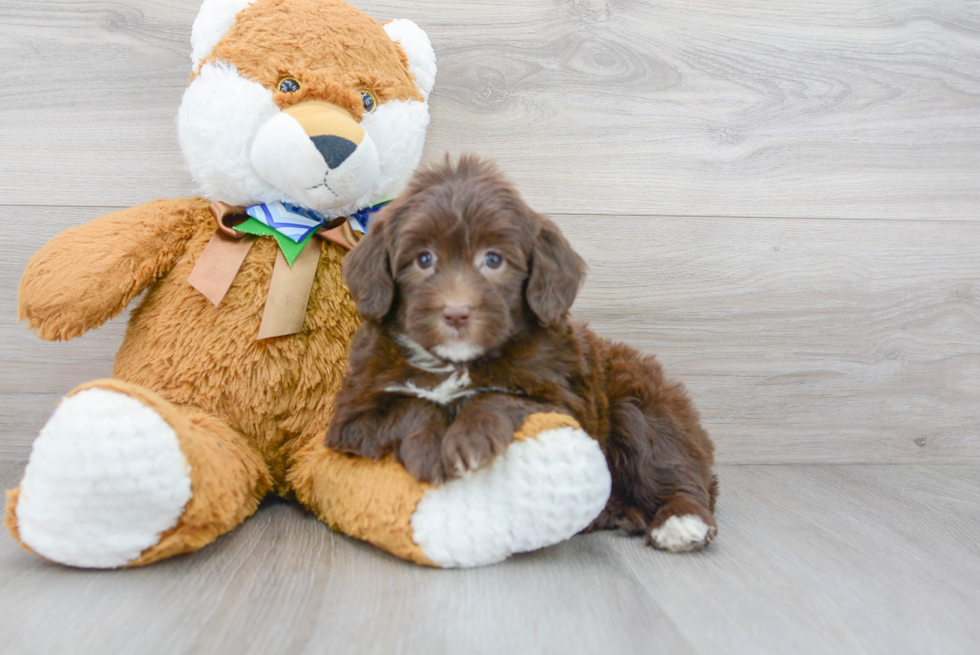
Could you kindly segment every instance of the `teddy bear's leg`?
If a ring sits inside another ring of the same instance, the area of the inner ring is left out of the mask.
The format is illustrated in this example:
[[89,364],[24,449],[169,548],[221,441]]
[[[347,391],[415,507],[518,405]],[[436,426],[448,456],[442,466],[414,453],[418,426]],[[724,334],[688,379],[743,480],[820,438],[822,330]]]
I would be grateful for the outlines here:
[[175,406],[150,390],[113,379],[90,382],[71,392],[61,403],[35,441],[21,485],[8,493],[6,523],[13,536],[25,547],[52,561],[87,568],[138,566],[203,547],[250,515],[271,486],[270,475],[260,455],[223,421],[196,409]]
[[514,553],[534,550],[563,541],[586,528],[598,516],[610,496],[611,478],[601,448],[570,417],[559,414],[530,415],[507,450],[488,467],[437,487],[417,480],[390,457],[382,461],[344,456],[325,447],[323,434],[314,435],[297,456],[288,478],[299,499],[335,529],[374,544],[398,556],[422,564],[447,568],[480,566],[502,561]]

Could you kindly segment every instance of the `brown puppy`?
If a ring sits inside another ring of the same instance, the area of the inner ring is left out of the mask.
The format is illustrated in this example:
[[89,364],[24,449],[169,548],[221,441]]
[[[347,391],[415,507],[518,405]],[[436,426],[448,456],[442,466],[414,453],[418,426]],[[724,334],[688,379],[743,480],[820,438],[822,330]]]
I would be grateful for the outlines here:
[[364,322],[353,341],[348,374],[335,400],[336,409],[327,432],[327,445],[343,452],[377,458],[393,453],[415,477],[436,483],[486,465],[506,448],[526,416],[539,411],[563,411],[573,416],[602,446],[612,475],[613,489],[607,508],[593,524],[593,529],[618,527],[649,534],[651,545],[670,550],[695,550],[707,544],[716,533],[713,511],[718,486],[712,472],[713,446],[681,384],[666,380],[657,361],[627,346],[606,341],[566,317],[585,275],[585,265],[552,221],[532,211],[492,165],[466,155],[455,165],[448,163],[418,173],[405,193],[377,216],[364,240],[346,257],[343,272]]

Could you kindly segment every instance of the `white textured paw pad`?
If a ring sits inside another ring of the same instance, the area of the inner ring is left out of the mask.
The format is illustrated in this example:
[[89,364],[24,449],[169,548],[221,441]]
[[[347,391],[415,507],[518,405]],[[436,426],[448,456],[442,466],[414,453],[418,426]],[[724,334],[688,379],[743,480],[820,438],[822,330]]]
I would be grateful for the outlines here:
[[703,548],[713,539],[717,531],[714,527],[708,525],[697,515],[685,515],[683,516],[672,516],[665,521],[663,525],[650,531],[650,540],[652,545],[657,548],[673,552],[686,552]]
[[610,494],[611,480],[605,458],[596,442],[581,430],[564,427],[543,432],[535,438],[515,442],[490,466],[426,492],[412,516],[414,539],[430,559],[441,567],[471,567],[499,562],[514,553],[534,550],[568,539],[588,526],[604,508]]
[[175,432],[156,412],[129,396],[101,389],[88,389],[64,400],[35,440],[21,486],[16,512],[20,537],[26,545],[44,557],[64,564],[89,568],[111,568],[121,566],[138,557],[142,551],[158,542],[160,534],[175,525],[191,495],[190,469],[180,449]]

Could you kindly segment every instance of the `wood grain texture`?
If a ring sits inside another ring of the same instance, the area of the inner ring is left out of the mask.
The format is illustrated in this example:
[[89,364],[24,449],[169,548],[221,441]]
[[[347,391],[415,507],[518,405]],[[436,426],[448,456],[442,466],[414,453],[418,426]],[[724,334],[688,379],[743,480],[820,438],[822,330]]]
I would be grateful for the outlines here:
[[[267,502],[251,520],[203,551],[138,570],[109,572],[82,571],[49,564],[19,549],[4,532],[0,537],[0,618],[5,652],[56,653],[276,653],[564,653],[883,653],[974,653],[980,641],[980,627],[973,618],[980,594],[980,486],[942,474],[945,467],[891,466],[727,466],[720,469],[719,539],[702,554],[678,555],[653,551],[637,539],[611,533],[589,535],[491,567],[465,571],[436,571],[401,562],[373,548],[336,534],[289,502]],[[0,483],[8,485],[18,478],[24,464],[0,461]],[[958,468],[980,480],[980,468]]]
[[597,332],[659,355],[669,373],[688,384],[718,447],[720,462],[980,462],[980,257],[980,224],[879,221],[773,220],[618,217],[611,221],[563,216],[556,218],[591,265],[592,273],[572,312],[590,321]]
[[[627,540],[617,539],[610,542],[636,579],[650,592],[699,653],[972,653],[980,646],[980,627],[972,617],[980,595],[980,551],[974,531],[980,519],[980,487],[941,474],[943,467],[876,466],[752,467],[723,467],[721,478],[718,549],[694,565],[680,558],[652,558]],[[964,469],[976,480],[980,480],[980,468]]]
[[926,467],[931,470],[942,475],[948,476],[960,481],[975,485],[980,486],[980,475],[978,475],[975,467],[967,466],[945,465],[934,465]]
[[[433,120],[425,159],[469,149],[496,158],[521,181],[530,200],[544,211],[558,213],[977,220],[980,191],[980,7],[970,0],[924,3],[907,0],[793,0],[766,7],[723,0],[557,0],[553,2],[381,2],[366,0],[357,4],[379,18],[410,16],[430,33],[439,59],[439,77],[431,100]],[[4,29],[0,94],[0,204],[126,205],[193,192],[175,141],[174,117],[189,70],[189,32],[199,0],[70,2],[51,0],[6,0],[0,7],[0,24]]]
[[[621,217],[611,220],[561,215],[555,217],[592,269],[573,312],[601,334],[658,355],[670,375],[687,383],[717,444],[719,461],[728,463],[793,462],[980,463],[980,431],[977,426],[980,365],[980,222],[845,221]],[[110,208],[0,207],[0,221],[16,226],[0,248],[0,414],[0,456],[26,457],[31,441],[58,399],[79,383],[108,375],[123,334],[124,317],[68,344],[44,344],[15,322],[17,277],[38,244],[67,227],[87,221]]]

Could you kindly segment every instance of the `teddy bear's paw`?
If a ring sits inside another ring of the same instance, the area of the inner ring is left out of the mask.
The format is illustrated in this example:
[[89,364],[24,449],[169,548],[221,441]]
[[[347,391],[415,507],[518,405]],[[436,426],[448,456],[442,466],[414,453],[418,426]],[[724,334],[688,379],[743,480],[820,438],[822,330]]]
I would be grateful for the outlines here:
[[561,427],[541,432],[534,437],[516,441],[487,468],[469,473],[440,487],[428,490],[419,502],[411,520],[415,541],[433,562],[444,568],[481,566],[502,561],[513,553],[530,551],[560,542],[585,529],[607,504],[611,486],[611,477],[598,443],[581,430],[573,427]]
[[181,451],[175,430],[154,411],[127,395],[93,387],[64,399],[34,442],[15,511],[21,540],[39,555],[64,564],[88,568],[113,568],[127,564],[160,540],[160,534],[176,524],[191,496],[190,467]]

